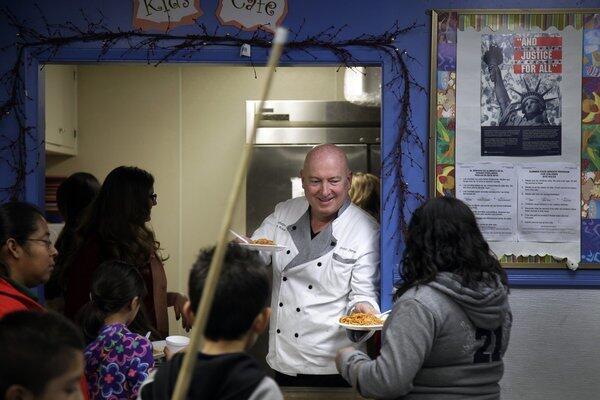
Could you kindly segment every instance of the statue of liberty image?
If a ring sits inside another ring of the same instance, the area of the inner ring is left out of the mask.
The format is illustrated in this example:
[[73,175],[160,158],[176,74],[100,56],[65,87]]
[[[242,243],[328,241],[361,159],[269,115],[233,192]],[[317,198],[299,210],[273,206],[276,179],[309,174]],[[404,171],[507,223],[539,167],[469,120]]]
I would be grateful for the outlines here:
[[488,50],[484,53],[483,60],[487,66],[492,81],[494,85],[494,91],[501,110],[499,122],[499,126],[536,126],[551,125],[547,118],[546,109],[546,103],[557,99],[557,97],[547,99],[543,97],[552,90],[552,87],[543,92],[538,91],[541,81],[541,77],[538,81],[536,87],[532,90],[526,80],[522,79],[526,91],[521,93],[511,88],[509,89],[519,95],[520,99],[512,103],[503,80],[500,67],[503,63],[503,55],[502,50],[497,44],[491,44]]

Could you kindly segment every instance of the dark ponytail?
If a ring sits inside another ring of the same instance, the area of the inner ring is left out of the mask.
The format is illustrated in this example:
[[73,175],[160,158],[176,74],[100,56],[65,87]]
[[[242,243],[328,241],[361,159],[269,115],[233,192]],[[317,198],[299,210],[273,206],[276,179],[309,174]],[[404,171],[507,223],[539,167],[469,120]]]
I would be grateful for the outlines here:
[[92,279],[92,284],[90,294],[90,300],[81,310],[78,318],[84,334],[87,343],[93,341],[97,336],[107,317],[118,312],[129,303],[133,298],[138,296],[141,303],[147,292],[145,284],[141,275],[136,267],[121,261],[114,260],[102,263],[95,272]]

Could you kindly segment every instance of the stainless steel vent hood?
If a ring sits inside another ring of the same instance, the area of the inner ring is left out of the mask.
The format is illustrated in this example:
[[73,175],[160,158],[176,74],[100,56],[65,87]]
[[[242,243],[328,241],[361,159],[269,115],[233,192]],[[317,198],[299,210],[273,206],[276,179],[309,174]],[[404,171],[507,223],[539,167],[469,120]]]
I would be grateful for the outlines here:
[[[261,120],[257,131],[256,144],[304,144],[333,143],[343,144],[348,143],[379,143],[380,131],[380,107],[367,106],[355,104],[345,101],[311,101],[283,100],[281,101],[268,101],[264,103]],[[259,113],[258,101],[246,101],[246,116],[247,138],[250,134],[255,118]]]

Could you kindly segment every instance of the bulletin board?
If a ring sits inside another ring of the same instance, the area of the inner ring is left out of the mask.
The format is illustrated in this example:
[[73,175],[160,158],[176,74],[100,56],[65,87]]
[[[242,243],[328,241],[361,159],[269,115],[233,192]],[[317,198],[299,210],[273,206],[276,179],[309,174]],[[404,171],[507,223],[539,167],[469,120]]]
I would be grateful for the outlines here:
[[431,196],[456,196],[471,206],[486,239],[504,267],[536,269],[600,269],[600,9],[552,10],[433,10],[432,17],[429,151]]

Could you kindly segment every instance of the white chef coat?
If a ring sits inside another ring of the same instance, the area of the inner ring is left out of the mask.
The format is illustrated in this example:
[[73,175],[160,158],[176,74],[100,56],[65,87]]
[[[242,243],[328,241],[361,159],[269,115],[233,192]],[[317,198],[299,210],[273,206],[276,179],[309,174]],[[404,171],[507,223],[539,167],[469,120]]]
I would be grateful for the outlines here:
[[272,311],[269,330],[269,351],[266,360],[272,368],[287,375],[306,374],[336,374],[335,355],[338,349],[351,344],[344,329],[337,324],[340,316],[345,315],[357,302],[367,302],[379,311],[379,225],[373,218],[361,209],[348,201],[340,210],[336,219],[311,241],[310,228],[309,205],[305,197],[298,197],[278,204],[273,212],[253,234],[252,239],[265,238],[271,239],[278,245],[287,246],[286,250],[274,253],[261,252],[261,258],[273,265]]

